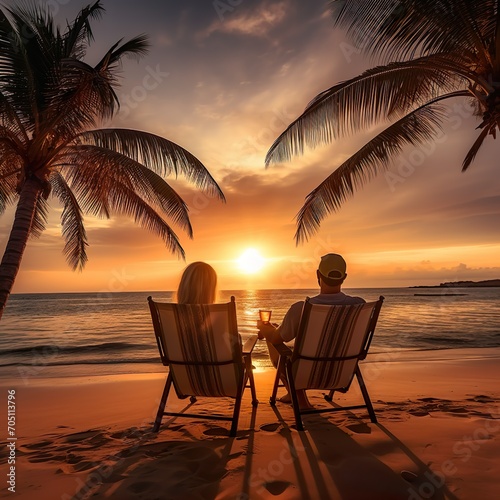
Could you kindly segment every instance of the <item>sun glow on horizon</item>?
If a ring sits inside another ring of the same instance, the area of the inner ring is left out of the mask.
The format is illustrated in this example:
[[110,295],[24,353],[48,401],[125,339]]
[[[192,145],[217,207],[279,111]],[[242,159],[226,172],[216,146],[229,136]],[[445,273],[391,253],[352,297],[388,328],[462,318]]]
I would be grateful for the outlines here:
[[265,264],[265,260],[262,256],[259,251],[253,248],[247,248],[236,261],[238,267],[241,272],[245,274],[254,274],[258,272],[263,268]]

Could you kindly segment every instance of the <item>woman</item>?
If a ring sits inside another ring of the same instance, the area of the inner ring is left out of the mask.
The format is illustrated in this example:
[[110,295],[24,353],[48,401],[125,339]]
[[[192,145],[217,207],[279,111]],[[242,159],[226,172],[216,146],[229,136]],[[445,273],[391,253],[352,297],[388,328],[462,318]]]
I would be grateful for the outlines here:
[[182,275],[177,292],[177,302],[181,304],[213,304],[216,300],[216,296],[217,276],[215,271],[211,266],[204,262],[194,262],[186,267]]

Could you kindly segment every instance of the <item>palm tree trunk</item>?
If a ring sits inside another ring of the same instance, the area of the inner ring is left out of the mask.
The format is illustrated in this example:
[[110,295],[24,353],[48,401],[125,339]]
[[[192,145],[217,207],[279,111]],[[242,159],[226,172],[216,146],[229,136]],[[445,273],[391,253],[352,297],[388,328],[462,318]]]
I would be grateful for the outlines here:
[[41,184],[37,179],[32,177],[26,180],[22,189],[16,211],[13,225],[0,267],[0,320],[13,286],[16,276],[19,270],[22,258],[30,232],[38,198],[42,190]]

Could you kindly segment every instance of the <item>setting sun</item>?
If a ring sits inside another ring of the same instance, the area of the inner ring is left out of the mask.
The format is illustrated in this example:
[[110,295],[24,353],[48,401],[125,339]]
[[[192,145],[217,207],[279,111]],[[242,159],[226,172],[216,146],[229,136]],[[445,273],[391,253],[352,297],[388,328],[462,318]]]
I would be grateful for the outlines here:
[[263,268],[265,261],[261,254],[260,254],[258,250],[250,248],[245,250],[241,256],[237,260],[237,264],[241,272],[248,274],[253,274],[259,271]]

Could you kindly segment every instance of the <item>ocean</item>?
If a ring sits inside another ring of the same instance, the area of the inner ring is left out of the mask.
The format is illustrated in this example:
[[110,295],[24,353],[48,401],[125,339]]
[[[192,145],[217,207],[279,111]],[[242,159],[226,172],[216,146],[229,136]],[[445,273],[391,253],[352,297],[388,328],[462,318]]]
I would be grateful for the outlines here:
[[[0,324],[0,377],[29,379],[60,376],[62,366],[64,374],[84,376],[132,373],[162,372],[163,368],[159,359],[146,297],[151,294],[156,300],[172,301],[173,292],[122,292],[118,293],[74,293],[12,294]],[[363,297],[368,301],[384,296],[385,300],[371,348],[372,353],[392,353],[402,350],[419,350],[500,346],[500,288],[458,288],[448,289],[430,288],[346,289],[346,293]],[[231,290],[219,292],[219,302],[227,301],[232,294],[236,297],[239,331],[243,339],[256,332],[256,322],[259,308],[272,309],[272,321],[279,323],[292,303],[317,294],[317,290],[294,290]],[[265,342],[260,341],[254,351],[254,365],[259,366],[270,366]]]

